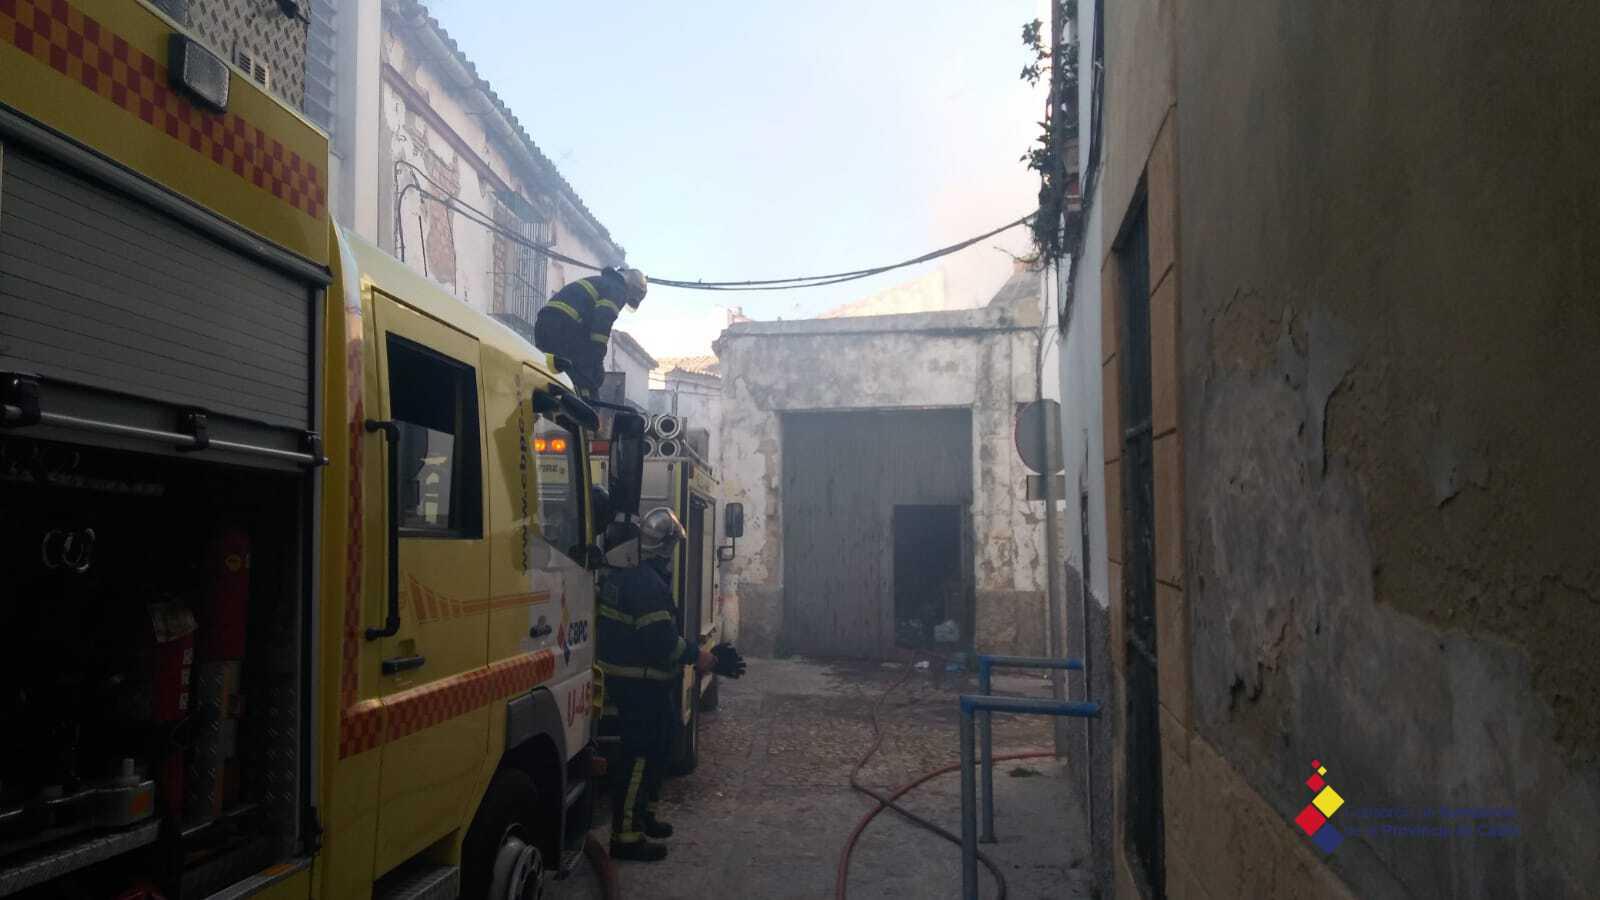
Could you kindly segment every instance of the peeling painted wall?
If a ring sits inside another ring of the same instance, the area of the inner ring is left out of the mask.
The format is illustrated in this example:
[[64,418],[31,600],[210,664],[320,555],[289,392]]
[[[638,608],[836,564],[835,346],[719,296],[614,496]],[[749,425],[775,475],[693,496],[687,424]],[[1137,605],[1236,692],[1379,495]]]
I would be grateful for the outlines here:
[[[415,183],[435,194],[451,196],[493,218],[497,215],[497,191],[505,185],[554,218],[555,249],[575,259],[616,264],[615,248],[587,240],[569,205],[523,169],[512,153],[485,129],[487,100],[475,90],[464,88],[446,61],[419,43],[419,28],[385,13],[382,39],[379,108],[381,138],[376,178],[380,244],[416,270],[422,272],[474,308],[491,314],[511,307],[506,302],[508,257],[519,249],[486,228],[404,188]],[[591,273],[551,262],[544,286],[533,289],[541,301],[567,282]]]
[[1177,5],[1178,47],[1179,131],[1186,578],[1193,618],[1195,728],[1282,815],[1292,817],[1306,798],[1301,781],[1312,758],[1335,770],[1347,804],[1378,807],[1509,806],[1517,809],[1520,839],[1349,840],[1328,863],[1360,896],[1550,897],[1590,895],[1600,880],[1600,689],[1592,654],[1600,639],[1600,546],[1597,537],[1600,358],[1600,185],[1592,155],[1600,140],[1600,83],[1591,56],[1600,36],[1600,8],[1541,1],[1494,9],[1459,2],[1356,6],[1284,2]]
[[746,532],[734,561],[725,568],[724,585],[736,599],[729,612],[742,642],[756,652],[773,652],[783,609],[782,447],[779,414],[805,410],[853,410],[964,406],[972,410],[974,572],[977,591],[978,647],[987,650],[1043,649],[1045,587],[1042,506],[1024,501],[1025,472],[1013,446],[1015,403],[1034,399],[1038,299],[1035,292],[1023,302],[967,311],[791,322],[734,324],[716,345],[723,376],[722,460],[726,500],[744,503]]

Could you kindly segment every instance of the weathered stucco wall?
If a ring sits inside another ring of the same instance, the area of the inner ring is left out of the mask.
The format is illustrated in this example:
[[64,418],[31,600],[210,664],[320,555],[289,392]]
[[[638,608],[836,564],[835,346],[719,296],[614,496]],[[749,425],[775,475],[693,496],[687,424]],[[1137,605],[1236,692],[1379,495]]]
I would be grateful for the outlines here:
[[1186,559],[1184,580],[1192,617],[1194,723],[1199,735],[1286,820],[1303,805],[1309,761],[1320,758],[1349,807],[1513,806],[1520,838],[1351,839],[1327,863],[1360,896],[1550,897],[1588,895],[1600,881],[1594,834],[1600,833],[1600,687],[1591,658],[1600,638],[1600,472],[1593,460],[1600,438],[1600,305],[1595,299],[1600,256],[1600,76],[1591,61],[1600,39],[1600,6],[1543,1],[1489,9],[1467,2],[1364,5],[1228,2],[1178,5],[1178,138]]
[[[516,281],[506,277],[509,256],[520,250],[496,233],[404,187],[415,183],[435,194],[452,196],[494,218],[498,191],[508,187],[554,219],[554,249],[570,257],[602,264],[620,263],[618,247],[591,237],[594,229],[545,177],[529,171],[503,141],[486,130],[489,102],[476,88],[465,87],[452,55],[429,43],[428,26],[388,9],[383,18],[379,105],[380,140],[377,179],[378,227],[381,245],[476,309],[491,313],[507,308],[502,294]],[[549,262],[544,285],[532,288],[540,302],[569,281],[593,273]]]
[[974,497],[973,519],[979,648],[1042,650],[1044,571],[1041,507],[1024,500],[1025,472],[1016,456],[1012,435],[1016,403],[1034,398],[1037,298],[1025,305],[914,315],[733,325],[716,346],[723,372],[722,471],[726,501],[744,503],[746,531],[735,560],[725,568],[724,588],[738,600],[730,612],[744,646],[758,653],[774,651],[782,618],[781,412],[965,406],[972,408]]

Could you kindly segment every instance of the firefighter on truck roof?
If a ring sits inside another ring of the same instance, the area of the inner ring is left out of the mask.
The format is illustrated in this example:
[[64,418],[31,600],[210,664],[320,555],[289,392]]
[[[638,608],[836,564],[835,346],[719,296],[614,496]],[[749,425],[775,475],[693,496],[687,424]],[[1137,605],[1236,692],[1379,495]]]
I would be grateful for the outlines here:
[[604,376],[604,364],[612,328],[624,305],[637,310],[647,291],[649,282],[638,269],[606,267],[597,275],[581,278],[562,287],[537,314],[535,324],[535,342],[538,348],[553,357],[565,360],[576,387],[586,396],[592,396],[598,391]]

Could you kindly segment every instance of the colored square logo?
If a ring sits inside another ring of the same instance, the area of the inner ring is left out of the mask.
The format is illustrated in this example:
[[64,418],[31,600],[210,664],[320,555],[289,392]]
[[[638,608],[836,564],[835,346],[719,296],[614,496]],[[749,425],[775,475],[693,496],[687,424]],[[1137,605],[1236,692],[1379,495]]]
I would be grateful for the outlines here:
[[1325,854],[1330,854],[1344,841],[1344,836],[1335,826],[1330,823],[1321,828],[1311,839],[1313,844]]
[[1331,817],[1344,803],[1344,799],[1329,785],[1323,788],[1312,801],[1313,805],[1326,817]]
[[1323,827],[1327,820],[1325,816],[1314,806],[1308,804],[1293,821],[1308,835],[1314,835]]
[[1306,784],[1312,791],[1319,791],[1326,785],[1321,775],[1314,774],[1307,779]]

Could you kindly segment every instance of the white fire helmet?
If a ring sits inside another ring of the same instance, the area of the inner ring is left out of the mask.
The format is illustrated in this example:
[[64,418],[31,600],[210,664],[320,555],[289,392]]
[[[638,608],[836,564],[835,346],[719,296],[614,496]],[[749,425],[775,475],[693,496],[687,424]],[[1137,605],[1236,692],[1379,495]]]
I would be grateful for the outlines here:
[[656,507],[645,514],[640,521],[640,549],[643,557],[670,558],[677,542],[687,538],[686,530],[673,512],[668,507]]
[[637,309],[648,291],[648,280],[642,271],[634,268],[624,268],[619,271],[625,282],[627,295],[626,302],[631,307]]

